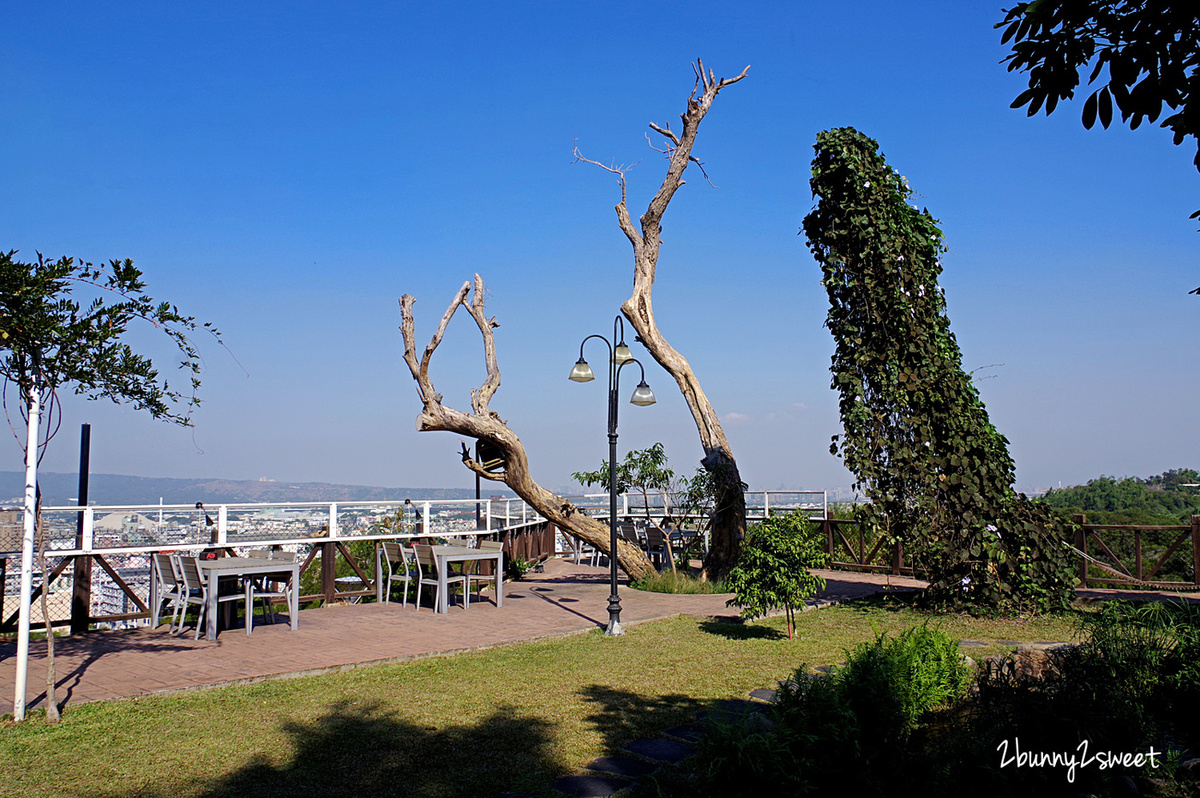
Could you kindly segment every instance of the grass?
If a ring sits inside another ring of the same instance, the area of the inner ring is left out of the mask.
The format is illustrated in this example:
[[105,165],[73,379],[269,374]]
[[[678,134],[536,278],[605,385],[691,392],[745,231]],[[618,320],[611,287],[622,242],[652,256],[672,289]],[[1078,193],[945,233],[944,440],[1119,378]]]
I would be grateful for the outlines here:
[[[781,617],[746,625],[682,618],[631,626],[622,638],[605,638],[600,632],[498,648],[470,654],[182,695],[68,707],[61,725],[45,726],[39,720],[0,728],[0,751],[6,796],[309,796],[340,795],[487,796],[513,790],[546,796],[554,779],[600,756],[616,754],[628,742],[692,720],[696,712],[785,678],[800,664],[825,665],[842,662],[844,649],[874,638],[876,630],[902,630],[928,619],[897,602],[830,607],[800,614],[796,639],[787,641]],[[1075,640],[1073,616],[1011,620],[948,616],[936,621],[950,636],[979,639]]]
[[727,593],[728,589],[723,581],[700,581],[690,574],[684,571],[665,570],[653,572],[629,585],[635,589],[651,592],[677,594],[712,594]]

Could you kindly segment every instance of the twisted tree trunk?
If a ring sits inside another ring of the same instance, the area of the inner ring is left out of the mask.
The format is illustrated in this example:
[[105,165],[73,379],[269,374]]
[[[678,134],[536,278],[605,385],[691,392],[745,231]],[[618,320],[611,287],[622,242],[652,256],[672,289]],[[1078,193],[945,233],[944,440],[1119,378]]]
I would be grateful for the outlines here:
[[[464,282],[442,318],[437,330],[418,361],[416,351],[413,306],[415,298],[405,293],[400,300],[405,361],[416,383],[424,407],[417,418],[417,430],[422,431],[444,430],[487,441],[503,453],[504,467],[498,474],[486,470],[472,458],[464,444],[462,463],[482,478],[505,483],[540,514],[572,535],[588,543],[610,556],[610,531],[607,526],[585,515],[570,502],[543,488],[530,475],[527,455],[519,438],[488,405],[502,379],[497,361],[493,330],[499,323],[484,316],[484,286],[481,276],[475,274],[473,299],[466,301],[472,290],[471,281]],[[472,390],[472,413],[467,413],[442,405],[442,395],[435,390],[428,373],[430,361],[453,315],[461,305],[475,320],[483,339],[487,376],[480,388]],[[632,580],[653,572],[653,566],[639,547],[618,539],[616,561]]]
[[701,465],[713,475],[717,488],[709,549],[701,575],[704,580],[722,578],[736,561],[745,532],[745,486],[717,415],[686,358],[670,345],[658,329],[653,313],[652,292],[661,242],[661,220],[674,193],[685,183],[682,176],[689,163],[695,162],[703,174],[703,165],[691,155],[699,125],[721,89],[746,77],[748,66],[734,79],[719,79],[698,60],[694,66],[696,81],[682,117],[683,126],[680,135],[651,122],[650,128],[668,141],[663,151],[670,161],[663,182],[640,219],[640,230],[631,220],[626,204],[625,168],[604,165],[583,157],[576,148],[574,157],[618,174],[622,198],[615,208],[620,227],[632,245],[635,263],[633,293],[620,308],[653,358],[675,379],[694,418],[705,455]]

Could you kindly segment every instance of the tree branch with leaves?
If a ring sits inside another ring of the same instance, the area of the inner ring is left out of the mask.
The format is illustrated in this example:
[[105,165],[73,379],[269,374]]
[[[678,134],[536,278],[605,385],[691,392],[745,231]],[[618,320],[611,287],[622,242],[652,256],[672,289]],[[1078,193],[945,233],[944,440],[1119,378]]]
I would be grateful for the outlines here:
[[[56,428],[48,423],[42,436],[42,409],[56,407],[58,388],[68,386],[90,399],[105,398],[149,412],[151,416],[190,427],[192,411],[200,404],[197,395],[202,362],[190,336],[199,330],[209,333],[220,343],[220,333],[209,323],[199,323],[168,302],[157,302],[147,292],[141,273],[128,258],[99,265],[66,257],[53,261],[39,253],[35,264],[14,260],[15,250],[0,254],[0,373],[4,378],[5,409],[10,388],[17,389],[27,432],[23,445],[26,465],[25,518],[22,540],[17,674],[13,717],[23,719],[25,713],[33,550],[37,512],[37,464]],[[190,383],[190,390],[175,390],[147,358],[135,352],[123,339],[131,324],[146,322],[167,336],[181,356],[180,366]],[[72,297],[75,289],[89,290],[94,296],[84,304]],[[48,678],[48,705],[54,704],[53,677]]]

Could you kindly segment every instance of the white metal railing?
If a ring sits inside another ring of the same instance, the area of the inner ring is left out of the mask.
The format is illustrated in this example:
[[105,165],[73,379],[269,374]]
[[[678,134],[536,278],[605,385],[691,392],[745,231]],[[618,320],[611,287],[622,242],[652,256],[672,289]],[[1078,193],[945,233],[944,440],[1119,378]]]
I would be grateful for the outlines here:
[[[520,498],[392,501],[228,503],[204,508],[179,504],[106,505],[42,507],[41,517],[48,553],[56,557],[117,552],[135,554],[170,548],[187,550],[214,547],[314,544],[319,542],[489,535],[500,529],[539,523],[544,519]],[[748,520],[757,520],[785,510],[806,509],[824,518],[828,507],[826,491],[746,491]],[[667,494],[621,493],[619,511],[622,516],[672,513]],[[608,493],[591,493],[564,497],[599,519],[608,517]],[[381,522],[399,517],[400,528],[385,529]],[[0,557],[19,557],[19,550],[0,551]]]
[[[486,535],[496,532],[491,505],[494,500],[466,500],[235,503],[199,508],[194,505],[127,505],[53,506],[41,508],[41,534],[46,536],[47,553],[57,557],[109,553],[146,553],[166,548],[181,549],[265,545],[288,545],[424,537],[452,537]],[[400,510],[400,528],[385,529],[381,522],[395,517]],[[475,507],[478,503],[483,528],[476,528]],[[0,552],[0,556],[18,557],[20,551]]]

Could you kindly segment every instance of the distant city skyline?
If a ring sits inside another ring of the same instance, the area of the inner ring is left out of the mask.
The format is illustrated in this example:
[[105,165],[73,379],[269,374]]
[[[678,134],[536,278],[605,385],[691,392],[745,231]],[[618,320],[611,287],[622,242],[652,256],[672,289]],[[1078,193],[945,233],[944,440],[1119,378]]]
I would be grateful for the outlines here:
[[[701,127],[696,151],[717,189],[691,170],[665,217],[655,305],[662,333],[690,360],[724,424],[744,479],[756,489],[845,489],[853,478],[827,450],[840,425],[828,370],[832,348],[819,272],[797,231],[813,203],[806,181],[817,131],[850,124],[875,139],[946,232],[943,280],[952,327],[996,426],[1010,441],[1021,491],[1197,465],[1198,326],[1196,210],[1200,185],[1190,152],[1157,127],[1084,131],[1079,100],[1065,103],[1048,119],[1008,108],[1026,83],[1001,65],[1000,4],[850,2],[671,5],[529,3],[345,4],[265,1],[253,4],[8,4],[0,12],[9,39],[0,60],[7,124],[0,134],[6,165],[0,208],[0,246],[19,257],[133,258],[154,296],[220,328],[233,356],[201,337],[205,368],[194,430],[171,427],[128,409],[63,394],[63,427],[41,467],[68,474],[77,467],[79,424],[92,423],[94,473],[425,487],[473,487],[454,435],[414,431],[419,404],[401,357],[398,296],[415,295],[418,340],[426,342],[458,286],[478,271],[488,286],[503,382],[491,405],[526,443],[535,479],[556,490],[606,457],[604,387],[566,380],[584,336],[608,332],[632,281],[632,254],[611,209],[620,197],[613,176],[571,158],[574,143],[592,160],[629,164],[630,211],[637,217],[662,179],[663,161],[643,139],[649,122],[676,124],[692,85],[696,55],[720,75],[750,74],[721,94]],[[701,456],[693,421],[672,380],[635,345],[659,404],[621,407],[620,451],[663,442],[677,472],[691,473]],[[460,315],[433,361],[433,381],[450,406],[464,409],[485,375],[478,331]],[[131,339],[168,375],[176,359],[146,332]],[[0,471],[21,468],[21,448],[13,439],[0,450]]]

